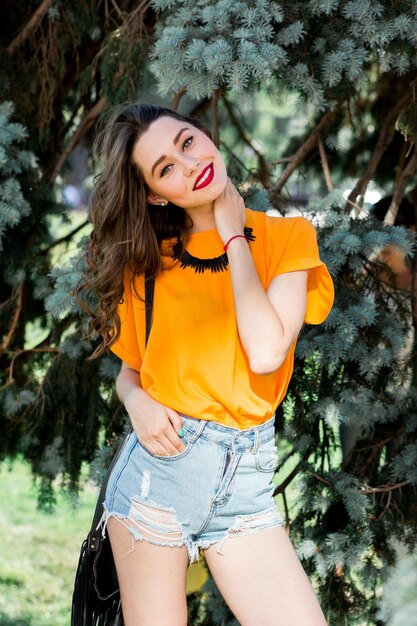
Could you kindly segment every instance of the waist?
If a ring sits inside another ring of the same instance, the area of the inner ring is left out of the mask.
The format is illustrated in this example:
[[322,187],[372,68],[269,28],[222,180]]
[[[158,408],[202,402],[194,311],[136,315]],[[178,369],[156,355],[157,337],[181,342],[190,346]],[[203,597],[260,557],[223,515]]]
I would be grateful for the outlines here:
[[188,430],[192,434],[197,432],[205,438],[219,444],[225,445],[235,450],[242,450],[248,448],[252,450],[257,448],[258,445],[265,443],[275,436],[275,416],[260,424],[246,429],[241,429],[221,424],[213,420],[207,420],[195,418],[180,413],[183,421],[183,428]]

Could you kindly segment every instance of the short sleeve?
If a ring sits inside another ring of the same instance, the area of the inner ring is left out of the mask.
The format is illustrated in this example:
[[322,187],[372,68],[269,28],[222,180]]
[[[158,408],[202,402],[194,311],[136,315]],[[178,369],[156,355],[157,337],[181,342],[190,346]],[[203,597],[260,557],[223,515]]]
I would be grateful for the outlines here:
[[122,300],[118,304],[117,311],[119,315],[121,324],[121,328],[119,338],[109,347],[120,359],[128,364],[135,370],[140,371],[142,361],[138,344],[136,323],[135,318],[135,311],[133,303],[133,297],[130,285],[130,280],[126,274],[124,282],[124,291]]
[[303,217],[294,218],[275,218],[280,222],[281,237],[278,232],[272,233],[273,239],[271,243],[271,264],[272,278],[280,274],[301,270],[309,270],[307,289],[307,307],[305,319],[305,323],[314,324],[320,324],[325,320],[331,309],[334,301],[334,284],[326,266],[320,259],[315,227],[309,220]]

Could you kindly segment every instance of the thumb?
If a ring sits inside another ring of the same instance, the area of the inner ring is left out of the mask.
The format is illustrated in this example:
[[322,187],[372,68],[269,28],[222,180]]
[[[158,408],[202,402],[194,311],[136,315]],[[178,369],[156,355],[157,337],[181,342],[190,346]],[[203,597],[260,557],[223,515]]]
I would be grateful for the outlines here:
[[182,432],[181,434],[180,431],[182,428],[182,424],[183,424],[181,416],[175,411],[172,409],[167,407],[168,417],[174,428],[179,436],[182,436]]

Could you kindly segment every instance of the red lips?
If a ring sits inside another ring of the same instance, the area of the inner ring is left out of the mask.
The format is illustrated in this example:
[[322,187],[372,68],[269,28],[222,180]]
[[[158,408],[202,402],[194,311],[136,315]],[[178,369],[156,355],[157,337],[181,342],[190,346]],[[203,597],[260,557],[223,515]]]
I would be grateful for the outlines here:
[[211,170],[203,184],[198,187],[198,189],[201,189],[208,185],[212,180],[214,176],[214,169],[213,164],[210,164],[210,165],[206,167],[198,177],[195,182],[194,185],[193,190],[196,190],[196,188],[199,182],[204,176],[207,172],[209,170]]

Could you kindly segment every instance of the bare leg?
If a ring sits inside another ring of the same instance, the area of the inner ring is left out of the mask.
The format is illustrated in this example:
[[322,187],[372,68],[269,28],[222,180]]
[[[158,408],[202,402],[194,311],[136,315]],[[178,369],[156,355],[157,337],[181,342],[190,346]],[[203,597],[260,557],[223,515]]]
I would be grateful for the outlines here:
[[288,536],[283,527],[272,527],[247,535],[235,535],[226,539],[222,549],[223,554],[217,553],[215,543],[204,552],[208,566],[219,589],[233,613],[242,626],[323,626],[327,624],[311,584]]
[[188,565],[188,551],[186,546],[176,547],[167,547],[152,544],[145,540],[136,540],[133,535],[117,518],[111,517],[108,521],[107,529],[110,539],[120,586],[123,614],[125,626],[187,626],[186,581],[186,576]]

